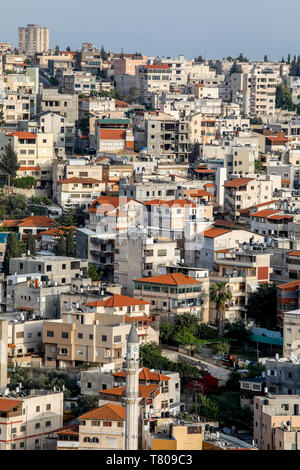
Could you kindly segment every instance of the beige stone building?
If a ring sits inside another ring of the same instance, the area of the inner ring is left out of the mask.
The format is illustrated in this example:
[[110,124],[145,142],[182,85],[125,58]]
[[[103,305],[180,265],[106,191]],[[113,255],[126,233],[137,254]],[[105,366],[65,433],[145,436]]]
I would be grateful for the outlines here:
[[92,204],[92,201],[96,199],[102,191],[105,191],[106,186],[105,182],[95,178],[91,177],[69,177],[71,178],[62,179],[57,181],[57,190],[56,199],[58,204],[63,207],[68,201],[73,207],[77,207],[82,205],[86,205],[87,207]]
[[124,361],[127,337],[129,333],[132,322],[137,322],[137,327],[139,338],[141,344],[153,341],[158,343],[158,333],[155,319],[149,314],[149,303],[141,300],[115,294],[103,300],[87,302],[83,312],[75,309],[63,312],[61,320],[45,321],[43,327],[43,342],[45,346],[45,366],[50,367],[65,367],[69,365],[76,365],[89,362],[101,365],[114,363],[117,368],[121,368]]
[[300,417],[299,413],[300,401],[300,395],[268,395],[264,397],[254,397],[254,437],[255,443],[259,450],[296,450],[299,445],[299,435],[298,431],[300,427]]
[[171,70],[168,64],[156,64],[152,65],[142,65],[137,68],[138,84],[140,91],[141,100],[145,103],[151,104],[151,95],[154,93],[168,92],[170,88]]
[[151,312],[165,321],[173,321],[176,314],[190,313],[193,314],[203,322],[207,323],[209,319],[208,293],[209,287],[208,277],[204,277],[197,280],[180,273],[169,274],[143,278],[135,280],[134,293],[135,297],[148,301],[151,305]]
[[26,392],[19,393],[20,390],[13,393],[8,392],[6,396],[4,393],[0,399],[0,414],[1,422],[0,427],[1,433],[0,446],[0,450],[47,450],[47,436],[62,427],[63,417],[63,392],[43,391],[31,391],[27,396]]
[[18,48],[19,52],[23,52],[27,55],[33,55],[40,52],[45,52],[49,50],[49,28],[40,27],[37,25],[32,24],[28,24],[27,26],[18,28]]

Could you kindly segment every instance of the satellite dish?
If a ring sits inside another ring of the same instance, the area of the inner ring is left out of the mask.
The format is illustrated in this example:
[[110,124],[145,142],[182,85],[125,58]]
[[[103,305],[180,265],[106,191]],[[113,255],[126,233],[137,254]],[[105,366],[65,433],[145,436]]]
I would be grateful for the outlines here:
[[229,428],[225,427],[224,429],[223,427],[223,432],[228,435],[229,435],[231,434],[231,430]]

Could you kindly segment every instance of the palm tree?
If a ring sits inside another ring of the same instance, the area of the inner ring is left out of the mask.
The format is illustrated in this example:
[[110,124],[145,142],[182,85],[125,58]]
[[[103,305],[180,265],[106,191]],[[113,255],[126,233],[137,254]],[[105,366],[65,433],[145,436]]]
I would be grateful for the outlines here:
[[211,301],[215,303],[216,311],[216,323],[218,328],[219,334],[221,337],[224,335],[225,305],[228,301],[232,299],[232,294],[231,290],[229,286],[226,282],[215,282],[210,288],[209,293],[209,297]]

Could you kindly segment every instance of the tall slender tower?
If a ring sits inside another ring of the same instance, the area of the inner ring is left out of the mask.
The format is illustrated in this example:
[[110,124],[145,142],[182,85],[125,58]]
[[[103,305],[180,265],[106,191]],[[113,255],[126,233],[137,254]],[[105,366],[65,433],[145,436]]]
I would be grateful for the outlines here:
[[125,450],[138,450],[139,414],[139,375],[140,371],[139,364],[139,341],[135,325],[132,323],[131,329],[128,338],[127,343],[126,366],[126,395],[125,399],[126,405],[125,436]]
[[8,341],[8,321],[6,320],[1,320],[0,318],[0,392],[3,392],[7,386],[8,381],[7,372],[7,359],[8,353],[7,355]]

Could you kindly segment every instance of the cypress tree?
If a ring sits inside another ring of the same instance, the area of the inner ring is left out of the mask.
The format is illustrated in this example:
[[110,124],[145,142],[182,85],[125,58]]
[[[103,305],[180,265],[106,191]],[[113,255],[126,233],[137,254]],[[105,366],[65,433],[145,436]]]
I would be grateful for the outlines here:
[[31,252],[29,253],[34,256],[36,255],[36,245],[35,238],[32,233],[30,233],[27,235],[26,246],[26,250]]
[[58,241],[55,247],[54,246],[54,251],[57,256],[66,256],[66,244],[65,240],[64,235],[61,234],[59,237]]
[[70,229],[67,236],[66,247],[66,253],[68,257],[74,257],[75,255],[75,251],[74,236],[74,232],[72,228],[71,231]]
[[74,226],[76,222],[75,223],[75,218],[74,209],[72,208],[71,201],[68,199],[65,205],[63,211],[61,219],[60,217],[60,222],[63,226],[68,227]]
[[15,151],[14,151],[11,142],[4,147],[4,148],[3,152],[0,157],[0,168],[5,174],[9,176],[10,180],[11,180],[15,179],[17,172],[19,168],[18,157]]
[[20,256],[21,256],[21,249],[19,241],[15,233],[12,233],[14,232],[8,234],[6,248],[4,257],[3,266],[3,271],[5,275],[8,275],[10,271],[9,270],[9,260],[12,258],[16,258]]

